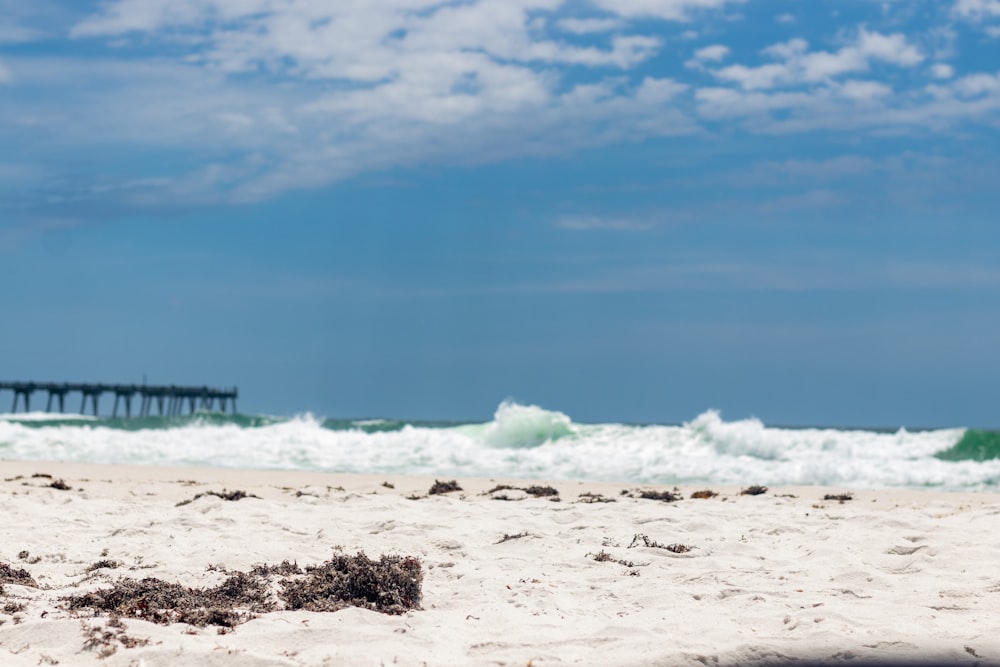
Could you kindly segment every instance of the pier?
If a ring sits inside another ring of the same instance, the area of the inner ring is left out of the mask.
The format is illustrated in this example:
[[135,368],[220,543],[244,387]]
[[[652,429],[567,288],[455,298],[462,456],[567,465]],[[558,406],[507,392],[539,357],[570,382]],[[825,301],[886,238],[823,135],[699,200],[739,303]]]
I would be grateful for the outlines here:
[[35,392],[47,392],[46,412],[52,412],[53,402],[57,402],[59,413],[65,412],[66,395],[79,393],[81,397],[80,414],[86,414],[88,404],[93,415],[98,417],[100,396],[113,393],[115,399],[112,414],[117,419],[120,405],[124,405],[125,417],[130,418],[132,414],[132,401],[137,395],[140,399],[138,416],[143,417],[153,414],[154,405],[159,416],[174,416],[184,414],[185,406],[191,415],[197,410],[212,410],[217,403],[219,411],[236,413],[237,388],[221,389],[206,387],[166,385],[78,383],[20,382],[0,382],[0,391],[12,390],[14,394],[11,412],[16,413],[19,404],[23,403],[25,412],[30,412],[31,398]]

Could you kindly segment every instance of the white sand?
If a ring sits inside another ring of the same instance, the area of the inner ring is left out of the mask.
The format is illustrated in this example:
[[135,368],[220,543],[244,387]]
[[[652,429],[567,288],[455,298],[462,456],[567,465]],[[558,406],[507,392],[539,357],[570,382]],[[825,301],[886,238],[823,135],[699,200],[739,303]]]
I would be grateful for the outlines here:
[[[527,486],[526,481],[458,479],[464,492],[413,500],[406,495],[427,492],[433,480],[425,478],[38,463],[0,462],[0,562],[29,571],[40,588],[5,583],[0,609],[0,665],[382,665],[710,665],[759,664],[804,659],[851,663],[932,657],[958,664],[1000,663],[1000,495],[864,490],[844,504],[821,499],[843,489],[772,489],[763,496],[739,496],[736,488],[716,488],[723,494],[711,500],[685,499],[674,504],[618,496],[627,485],[553,481],[562,502],[533,497],[507,503],[478,494],[500,482]],[[108,618],[67,611],[61,597],[108,586],[119,577],[156,577],[190,586],[216,586],[224,577],[208,565],[245,570],[256,564],[293,560],[303,565],[325,562],[334,552],[415,555],[424,566],[423,608],[397,617],[355,608],[331,613],[280,611],[263,614],[223,635],[216,627],[164,626],[126,617],[124,634],[150,643],[130,648],[112,638],[113,655],[100,658],[101,646],[85,648],[87,628],[107,629]],[[210,495],[177,507],[198,492],[241,489],[261,497],[231,502]],[[661,548],[629,545],[637,533],[659,543],[690,545],[691,552],[679,555]],[[103,558],[121,560],[122,567],[88,573],[86,567]],[[581,492],[601,493],[617,502],[585,504],[576,501]],[[59,491],[33,472],[64,479],[73,489]],[[600,563],[593,557],[603,550],[615,560]],[[500,542],[502,537],[526,532],[527,536]]]

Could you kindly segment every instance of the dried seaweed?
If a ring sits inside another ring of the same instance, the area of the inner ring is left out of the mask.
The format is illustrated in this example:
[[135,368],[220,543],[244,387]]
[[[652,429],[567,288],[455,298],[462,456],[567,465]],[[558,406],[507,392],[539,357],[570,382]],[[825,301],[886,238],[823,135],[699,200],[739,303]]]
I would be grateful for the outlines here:
[[558,490],[550,486],[534,486],[534,485],[523,489],[527,494],[536,497],[543,497],[558,496],[559,494]]
[[231,575],[219,586],[208,589],[191,588],[154,578],[138,580],[122,578],[110,588],[62,598],[71,610],[89,609],[108,612],[118,616],[132,617],[160,624],[186,623],[200,627],[207,625],[232,627],[251,618],[253,612],[266,612],[275,608],[269,597],[267,580],[239,572]]
[[529,536],[528,531],[524,531],[516,534],[509,534],[505,533],[501,539],[493,544],[500,544],[505,542],[522,538]]
[[847,501],[853,500],[853,494],[849,493],[843,494],[828,494],[824,495],[823,500],[830,501],[839,501],[840,504],[843,504]]
[[694,547],[689,546],[677,543],[667,545],[654,541],[644,534],[639,533],[634,536],[632,541],[627,548],[633,548],[640,545],[647,547],[663,549],[673,553],[680,554],[690,552]]
[[44,473],[35,473],[31,475],[31,478],[44,478],[51,479],[54,477],[50,474]]
[[71,490],[71,488],[63,479],[55,480],[48,485],[47,486],[54,489],[61,490]]
[[765,494],[769,488],[765,486],[755,485],[749,487],[741,490],[739,495],[749,495],[753,496]]
[[618,502],[613,498],[608,498],[599,493],[586,492],[578,494],[578,498],[577,503],[591,504],[596,503],[607,503]]
[[596,554],[592,554],[593,561],[602,562],[613,562],[629,568],[635,567],[635,563],[631,561],[627,561],[622,559],[617,559],[607,552],[602,549],[601,551]]
[[98,658],[102,659],[112,656],[117,650],[116,641],[126,648],[134,648],[138,646],[144,646],[149,644],[149,639],[132,637],[126,634],[124,625],[118,617],[114,616],[108,621],[106,629],[102,629],[99,624],[92,626],[82,623],[84,634],[83,650],[98,650]]
[[220,492],[216,491],[209,491],[196,494],[193,498],[179,502],[175,506],[180,507],[191,503],[205,496],[214,496],[227,501],[237,501],[246,498],[255,498],[260,499],[257,495],[240,490],[230,491],[224,489]]
[[718,493],[711,490],[702,490],[691,493],[690,499],[709,499],[715,497],[719,495]]
[[335,611],[351,605],[389,614],[401,614],[412,609],[419,609],[422,593],[421,588],[423,576],[420,562],[413,557],[383,556],[376,562],[360,552],[354,556],[337,555],[322,565],[307,567],[305,578],[283,580],[280,596],[289,609],[302,609],[312,611]]
[[95,562],[88,566],[85,571],[88,572],[92,572],[97,570],[106,568],[111,569],[115,569],[121,566],[121,562],[116,560],[104,559]]
[[15,568],[5,563],[0,563],[0,584],[9,583],[36,588],[39,586],[28,571],[22,568]]
[[254,566],[251,570],[251,574],[257,576],[267,576],[275,574],[285,576],[298,574],[302,574],[303,570],[295,563],[286,560],[279,564],[274,565],[263,564]]
[[676,487],[671,491],[639,490],[630,491],[628,490],[622,490],[621,495],[636,498],[654,500],[665,502],[674,502],[684,498]]
[[518,487],[504,484],[500,484],[480,495],[490,495],[495,500],[503,500],[508,501],[524,499],[522,498],[513,498],[506,494],[494,495],[498,492],[511,490],[518,491],[522,491],[528,495],[534,497],[547,497],[549,500],[558,502],[559,491],[550,486],[542,486],[534,485],[527,487]]
[[429,491],[429,495],[443,494],[463,490],[456,480],[453,480],[449,482],[442,482],[436,479]]
[[480,495],[491,495],[495,493],[500,491],[515,490],[519,490],[518,488],[513,486],[504,484],[500,484],[487,491],[484,492]]

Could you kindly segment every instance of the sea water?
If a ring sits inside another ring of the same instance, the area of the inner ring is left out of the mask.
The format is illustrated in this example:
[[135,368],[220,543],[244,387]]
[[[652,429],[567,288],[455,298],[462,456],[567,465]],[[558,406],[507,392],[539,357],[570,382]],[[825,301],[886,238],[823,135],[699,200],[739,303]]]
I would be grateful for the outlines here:
[[220,467],[505,478],[606,480],[627,484],[824,485],[851,488],[935,488],[945,490],[1000,490],[1000,432],[960,428],[892,432],[850,429],[769,427],[755,419],[725,421],[717,411],[707,411],[680,425],[587,424],[574,422],[568,415],[536,406],[503,402],[490,422],[478,423],[327,419],[304,415],[291,418],[203,413],[188,416],[115,419],[33,413],[0,415],[0,460],[55,460],[75,462],[215,466]]

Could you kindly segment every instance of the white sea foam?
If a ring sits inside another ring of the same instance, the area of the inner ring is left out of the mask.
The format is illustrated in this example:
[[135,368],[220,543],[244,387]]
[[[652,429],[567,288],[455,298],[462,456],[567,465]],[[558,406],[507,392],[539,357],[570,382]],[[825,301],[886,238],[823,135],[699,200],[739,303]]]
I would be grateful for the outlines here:
[[53,413],[35,411],[23,413],[0,413],[0,420],[9,421],[21,421],[25,422],[38,421],[97,421],[96,417],[89,415],[66,413]]
[[964,429],[885,433],[856,430],[771,428],[754,419],[725,422],[717,412],[709,411],[680,426],[603,424],[574,424],[566,414],[504,402],[489,423],[444,428],[405,425],[402,429],[367,432],[363,427],[372,422],[355,422],[355,428],[336,430],[324,428],[322,421],[308,415],[253,427],[199,420],[181,426],[126,430],[95,422],[39,426],[0,417],[0,458],[163,465],[167,464],[354,472],[563,479],[570,478],[612,480],[624,483],[789,484],[818,484],[858,488],[887,487],[936,487],[946,489],[1000,488],[1000,460],[947,462],[932,456],[954,445],[964,435]]

